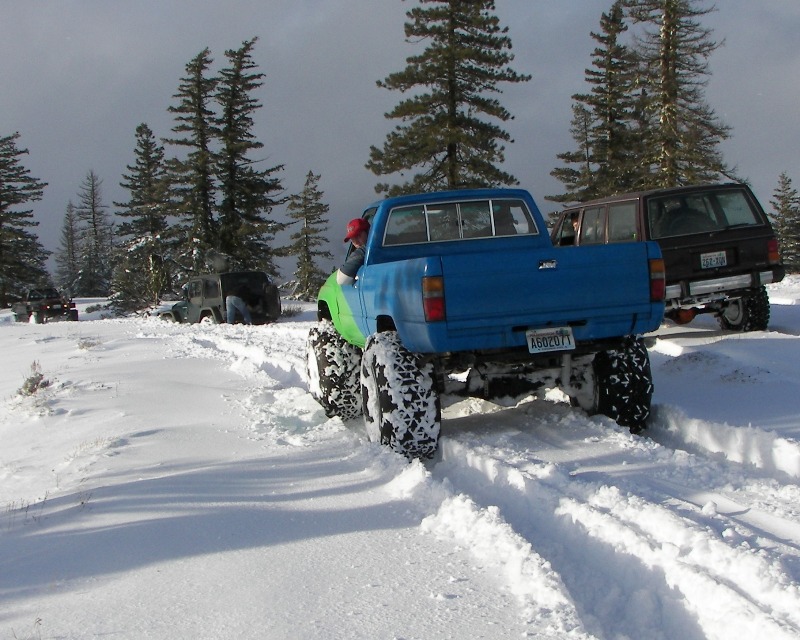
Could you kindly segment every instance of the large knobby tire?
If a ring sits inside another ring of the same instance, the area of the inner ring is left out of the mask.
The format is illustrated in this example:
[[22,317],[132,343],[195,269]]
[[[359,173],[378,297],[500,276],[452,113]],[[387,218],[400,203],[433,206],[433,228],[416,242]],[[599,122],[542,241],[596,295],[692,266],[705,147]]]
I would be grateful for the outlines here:
[[650,414],[653,386],[649,357],[644,341],[640,338],[626,338],[620,348],[597,353],[593,361],[591,374],[593,390],[591,406],[583,406],[590,414],[597,413],[610,417],[622,426],[629,427],[632,433],[638,433],[644,429]]
[[770,304],[767,289],[763,286],[752,294],[730,302],[726,306],[717,317],[720,327],[724,329],[743,332],[754,331],[765,331],[768,327],[770,316]]
[[310,393],[323,407],[330,418],[336,416],[344,420],[354,419],[361,415],[362,407],[359,371],[361,360],[361,350],[345,341],[330,322],[322,321],[309,331],[307,342],[307,375]]
[[365,424],[368,437],[371,441],[378,442],[411,459],[431,459],[437,451],[441,424],[441,412],[440,401],[433,375],[433,365],[429,363],[421,365],[418,356],[410,352],[401,344],[398,334],[392,331],[373,334],[367,338],[361,369],[361,384]]

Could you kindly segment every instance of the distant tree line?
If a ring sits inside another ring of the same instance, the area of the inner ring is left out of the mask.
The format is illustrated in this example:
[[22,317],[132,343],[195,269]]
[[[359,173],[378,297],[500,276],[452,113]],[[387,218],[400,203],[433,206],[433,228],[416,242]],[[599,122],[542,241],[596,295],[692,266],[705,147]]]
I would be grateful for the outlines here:
[[[318,184],[321,176],[308,171],[302,192],[285,196],[281,178],[284,165],[264,165],[263,145],[254,134],[255,116],[261,105],[255,94],[265,82],[252,57],[257,37],[226,53],[224,67],[212,74],[213,59],[207,47],[189,62],[168,110],[175,118],[170,135],[159,139],[145,122],[136,127],[134,157],[120,183],[129,196],[110,213],[102,198],[102,180],[90,170],[73,203],[66,204],[54,283],[77,296],[111,296],[120,310],[140,309],[157,303],[166,292],[175,292],[189,274],[218,269],[258,269],[277,277],[276,257],[293,256],[297,261],[292,291],[309,300],[327,275],[319,261],[329,261],[327,205]],[[734,170],[725,164],[719,146],[731,133],[705,101],[709,57],[720,45],[700,22],[711,10],[700,0],[616,0],[601,17],[589,68],[584,73],[588,91],[573,95],[571,128],[575,148],[557,155],[562,164],[551,172],[564,186],[564,191],[548,198],[558,202],[583,201],[620,192],[734,178]],[[372,145],[366,167],[382,179],[375,191],[392,195],[406,192],[518,184],[517,178],[503,171],[505,145],[514,142],[502,125],[513,117],[499,101],[499,84],[526,82],[531,77],[512,70],[511,39],[495,14],[494,0],[421,0],[406,13],[405,36],[419,51],[406,59],[407,67],[377,82],[377,86],[406,95],[385,117],[398,122],[380,147]],[[28,286],[50,280],[45,267],[48,255],[30,229],[36,226],[29,204],[41,199],[46,184],[29,175],[20,160],[27,151],[17,146],[19,133],[0,138],[0,296],[4,302]],[[800,206],[789,177],[783,173],[772,202],[784,259],[790,270],[800,270]],[[275,248],[276,233],[293,227],[288,245]],[[275,208],[285,206],[286,213],[279,220]]]

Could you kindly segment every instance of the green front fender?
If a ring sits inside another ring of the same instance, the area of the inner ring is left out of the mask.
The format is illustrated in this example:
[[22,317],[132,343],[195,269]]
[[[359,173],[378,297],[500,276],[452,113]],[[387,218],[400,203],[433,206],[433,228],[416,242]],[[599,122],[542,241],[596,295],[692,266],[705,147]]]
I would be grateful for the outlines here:
[[361,315],[361,306],[358,291],[354,286],[349,284],[342,286],[337,281],[335,270],[328,278],[320,290],[318,300],[318,307],[326,306],[330,313],[331,319],[337,331],[346,341],[361,348],[365,345],[366,336],[362,331],[358,324]]

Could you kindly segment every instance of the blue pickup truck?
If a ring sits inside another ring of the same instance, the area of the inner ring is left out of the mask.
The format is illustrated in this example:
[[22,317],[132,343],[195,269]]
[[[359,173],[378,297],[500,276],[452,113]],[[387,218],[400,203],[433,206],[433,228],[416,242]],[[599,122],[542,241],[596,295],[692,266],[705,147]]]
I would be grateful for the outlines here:
[[610,417],[638,433],[649,416],[653,386],[647,350],[641,335],[659,327],[664,313],[664,264],[656,242],[628,242],[590,246],[556,247],[552,243],[543,218],[530,193],[521,189],[474,189],[393,197],[370,205],[362,215],[371,223],[364,260],[354,284],[339,285],[334,272],[322,287],[318,297],[318,323],[309,331],[307,371],[310,391],[328,413],[348,420],[364,415],[368,437],[410,458],[432,458],[438,446],[441,418],[440,394],[455,393],[492,398],[516,395],[559,386],[575,406]]

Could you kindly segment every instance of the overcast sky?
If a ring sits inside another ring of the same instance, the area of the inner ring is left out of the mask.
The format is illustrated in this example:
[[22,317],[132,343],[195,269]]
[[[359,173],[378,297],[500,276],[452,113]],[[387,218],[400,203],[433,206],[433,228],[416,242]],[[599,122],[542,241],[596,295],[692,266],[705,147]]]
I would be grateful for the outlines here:
[[[32,175],[48,183],[43,201],[34,204],[40,240],[48,250],[57,250],[66,204],[73,201],[90,169],[102,178],[104,203],[128,198],[119,185],[123,171],[134,161],[135,127],[145,121],[159,138],[170,135],[174,121],[168,111],[187,63],[205,47],[211,48],[215,72],[225,64],[224,50],[240,48],[242,41],[258,36],[253,58],[266,76],[258,97],[264,105],[256,115],[256,131],[269,165],[285,164],[281,177],[287,195],[301,190],[308,170],[321,175],[320,186],[331,209],[331,249],[338,258],[343,254],[341,227],[377,197],[373,186],[380,180],[364,168],[371,145],[381,146],[394,124],[383,116],[402,96],[376,87],[376,81],[405,66],[405,58],[423,50],[404,41],[403,24],[415,0],[0,0],[0,135],[21,134],[18,145],[30,151],[22,160]],[[732,138],[722,146],[726,162],[749,180],[766,209],[783,170],[800,189],[800,48],[800,0],[716,0],[717,11],[705,17],[703,24],[713,29],[713,38],[726,43],[712,55],[707,102],[732,129]],[[512,37],[515,71],[533,75],[531,82],[502,86],[501,101],[516,118],[504,126],[516,141],[507,147],[505,168],[530,190],[545,213],[557,207],[543,198],[563,189],[548,173],[557,165],[556,154],[574,148],[569,132],[572,94],[587,90],[583,75],[595,43],[590,37],[613,0],[496,0],[496,12]]]

